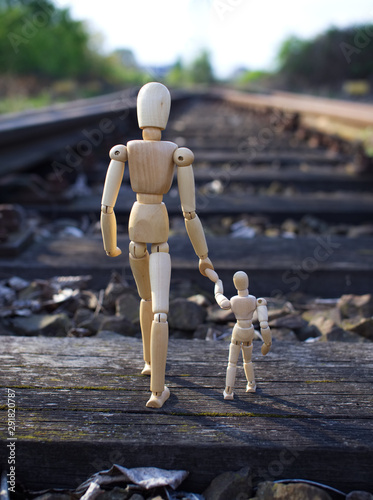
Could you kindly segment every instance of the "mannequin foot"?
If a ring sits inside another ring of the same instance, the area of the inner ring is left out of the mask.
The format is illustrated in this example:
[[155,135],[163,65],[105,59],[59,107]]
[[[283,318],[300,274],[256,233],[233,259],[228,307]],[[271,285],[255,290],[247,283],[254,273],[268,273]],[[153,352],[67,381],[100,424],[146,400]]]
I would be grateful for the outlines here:
[[142,375],[150,375],[151,373],[151,367],[149,363],[145,362],[145,364],[143,370],[141,372]]
[[163,392],[158,396],[154,394],[152,394],[150,398],[146,404],[146,407],[157,408],[161,408],[170,395],[170,393],[169,389],[165,386]]
[[224,398],[224,399],[229,400],[233,400],[234,398],[234,393],[233,391],[229,393],[224,390],[223,392]]
[[256,392],[256,384],[255,379],[254,381],[248,382],[246,388],[246,392]]

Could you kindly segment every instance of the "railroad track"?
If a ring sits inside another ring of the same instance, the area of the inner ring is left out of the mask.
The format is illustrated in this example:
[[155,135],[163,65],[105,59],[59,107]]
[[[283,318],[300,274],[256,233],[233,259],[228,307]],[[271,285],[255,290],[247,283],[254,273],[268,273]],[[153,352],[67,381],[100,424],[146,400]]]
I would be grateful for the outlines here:
[[[29,488],[74,488],[98,469],[108,469],[114,460],[129,467],[149,465],[171,469],[185,468],[191,472],[186,488],[201,493],[218,473],[251,466],[255,482],[279,478],[307,478],[344,491],[371,489],[371,443],[366,438],[371,429],[369,359],[371,344],[339,342],[298,342],[282,340],[281,325],[298,339],[310,336],[310,329],[298,337],[294,332],[303,321],[303,305],[304,293],[334,299],[345,293],[362,294],[371,292],[373,273],[372,187],[373,178],[368,159],[359,145],[305,124],[309,118],[317,126],[315,108],[295,100],[222,93],[174,94],[171,118],[163,137],[194,150],[197,208],[206,231],[210,255],[229,296],[233,295],[232,274],[240,268],[248,273],[253,294],[279,300],[268,300],[275,343],[270,356],[260,357],[254,352],[259,391],[251,399],[238,384],[235,400],[228,407],[221,395],[226,368],[227,343],[181,340],[179,330],[171,333],[166,381],[173,393],[165,406],[156,412],[143,406],[148,379],[138,376],[142,366],[140,339],[112,334],[89,337],[4,336],[0,347],[2,386],[9,390],[17,399],[17,479]],[[132,92],[37,112],[0,121],[0,200],[10,205],[0,208],[0,280],[14,276],[29,279],[79,275],[77,279],[61,279],[60,283],[86,283],[92,277],[85,301],[97,296],[97,304],[89,305],[93,319],[100,310],[111,271],[117,271],[134,286],[126,254],[128,212],[135,198],[126,172],[116,208],[122,257],[111,259],[104,253],[99,225],[101,195],[111,146],[140,137],[133,98],[136,92]],[[199,287],[212,296],[213,284],[199,274],[197,260],[186,234],[175,182],[165,199],[170,216],[170,252],[173,266],[171,288],[189,295]],[[77,320],[82,294],[60,306],[50,300],[54,288],[39,280],[36,284],[49,316],[60,316],[63,309],[74,315],[73,326],[85,324]],[[17,331],[15,325],[38,301],[21,299],[16,318],[4,316],[4,332]],[[351,118],[327,111],[326,115],[344,128]],[[0,463],[8,464],[8,434],[0,447]],[[337,303],[333,300],[309,301],[321,307]],[[69,333],[83,336],[85,328],[74,328]],[[351,331],[349,341],[364,336]],[[346,113],[359,121],[350,105]]]
[[[361,145],[334,134],[327,134],[320,128],[308,128],[307,122],[317,123],[316,118],[321,111],[348,130],[353,126],[359,130],[370,131],[369,110],[348,104],[344,115],[332,102],[293,99],[289,96],[252,96],[229,92],[216,91],[195,93],[180,92],[174,94],[170,122],[162,138],[192,149],[195,155],[195,176],[197,188],[197,209],[205,227],[210,246],[211,257],[220,274],[227,280],[237,268],[248,271],[259,294],[268,296],[297,291],[334,297],[343,293],[368,293],[373,272],[373,231],[370,225],[373,212],[373,177],[369,159],[364,155]],[[77,271],[91,271],[99,287],[111,269],[129,271],[127,259],[108,259],[103,252],[98,225],[101,195],[108,162],[108,152],[113,145],[140,137],[136,116],[135,101],[136,89],[126,92],[16,117],[0,120],[0,197],[2,202],[21,205],[28,215],[38,213],[39,221],[49,226],[67,218],[84,233],[82,239],[52,233],[49,238],[37,239],[21,253],[22,239],[12,245],[4,241],[1,263],[4,277],[20,269],[30,277]],[[165,200],[170,216],[174,274],[178,278],[189,277],[201,283],[193,251],[185,235],[175,182]],[[130,208],[135,198],[126,172],[116,207],[123,249],[127,243],[126,226]]]

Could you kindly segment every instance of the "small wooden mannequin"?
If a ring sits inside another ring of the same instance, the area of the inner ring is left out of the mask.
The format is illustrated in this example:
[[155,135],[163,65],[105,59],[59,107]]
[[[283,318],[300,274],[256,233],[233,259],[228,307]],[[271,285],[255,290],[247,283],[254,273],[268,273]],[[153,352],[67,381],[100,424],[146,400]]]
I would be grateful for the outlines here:
[[247,274],[242,271],[237,271],[232,279],[238,292],[238,294],[229,300],[223,295],[223,286],[220,278],[215,285],[215,298],[219,306],[223,309],[231,309],[235,315],[237,321],[233,328],[232,333],[226,377],[226,386],[223,394],[225,399],[233,399],[238,357],[242,348],[245,375],[247,380],[246,392],[256,392],[256,386],[252,361],[252,355],[254,332],[254,328],[252,324],[253,314],[257,309],[258,319],[260,323],[261,334],[264,342],[261,349],[262,354],[265,355],[269,352],[272,342],[271,332],[268,323],[267,301],[263,298],[257,299],[248,292],[249,280]]
[[[160,409],[171,393],[165,385],[165,371],[168,341],[168,330],[167,315],[169,308],[169,295],[171,264],[168,245],[169,223],[166,207],[162,200],[171,187],[175,164],[179,167],[177,171],[178,185],[182,209],[188,234],[199,261],[200,272],[205,276],[208,268],[210,280],[216,282],[218,277],[208,256],[208,249],[202,225],[195,211],[195,189],[192,163],[194,159],[193,153],[187,148],[178,148],[177,144],[161,140],[161,131],[165,129],[169,115],[171,100],[168,89],[160,83],[151,82],[140,88],[137,103],[137,111],[139,126],[143,131],[143,140],[132,140],[125,145],[117,145],[110,150],[111,161],[106,175],[101,208],[101,226],[104,248],[108,256],[115,257],[121,254],[121,250],[117,247],[117,232],[114,208],[122,180],[126,161],[128,161],[131,187],[137,194],[137,199],[132,208],[129,219],[129,261],[141,300],[140,305],[140,321],[143,343],[143,353],[145,364],[142,374],[151,374],[150,387],[152,394],[146,406]],[[151,244],[151,256],[148,252],[147,244]]]

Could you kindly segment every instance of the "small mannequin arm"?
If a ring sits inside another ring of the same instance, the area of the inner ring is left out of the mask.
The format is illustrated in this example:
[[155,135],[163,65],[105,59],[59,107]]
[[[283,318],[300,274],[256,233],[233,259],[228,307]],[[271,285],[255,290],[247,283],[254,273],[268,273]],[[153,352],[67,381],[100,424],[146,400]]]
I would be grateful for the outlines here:
[[222,282],[219,278],[218,280],[215,284],[214,291],[215,299],[219,306],[223,309],[230,309],[231,305],[229,299],[223,295],[224,289],[223,291],[223,286]]
[[266,355],[269,351],[272,344],[272,335],[270,329],[268,325],[268,318],[267,301],[260,297],[257,301],[257,311],[258,319],[260,323],[261,334],[264,342],[261,349],[263,355]]
[[177,174],[179,194],[187,232],[196,254],[199,258],[199,269],[202,275],[207,277],[214,282],[218,281],[218,276],[213,267],[212,263],[208,257],[208,249],[204,232],[200,219],[196,213],[195,198],[195,187],[192,163],[194,159],[193,153],[188,148],[178,148],[174,153],[173,159],[178,167]]
[[121,250],[117,247],[117,226],[114,208],[117,198],[123,177],[125,162],[127,159],[127,148],[121,144],[112,148],[109,155],[111,159],[107,172],[104,187],[101,205],[101,229],[104,248],[108,256],[113,257],[119,256],[121,254]]

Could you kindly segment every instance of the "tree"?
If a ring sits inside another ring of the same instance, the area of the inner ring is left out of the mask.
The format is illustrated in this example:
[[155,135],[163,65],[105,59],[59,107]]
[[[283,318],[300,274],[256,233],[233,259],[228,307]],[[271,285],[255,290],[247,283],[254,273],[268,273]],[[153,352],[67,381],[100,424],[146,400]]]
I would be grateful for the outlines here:
[[181,59],[178,59],[166,77],[166,82],[172,86],[181,86],[197,84],[212,84],[215,80],[209,54],[205,49],[202,53],[188,65],[184,65]]
[[136,68],[124,68],[118,61],[118,57],[104,56],[93,49],[92,37],[83,21],[73,20],[68,9],[58,7],[48,0],[0,0],[0,73],[11,75],[26,75],[33,74],[40,78],[54,79],[69,78],[85,81],[97,79],[101,81],[108,81],[111,85],[129,81],[138,83],[142,76]]
[[213,83],[214,79],[213,71],[212,66],[210,60],[210,56],[209,51],[203,50],[199,56],[193,61],[190,67],[189,74],[192,83],[198,83],[209,84]]
[[179,58],[173,66],[166,76],[166,82],[171,86],[181,86],[185,84],[186,76],[186,71],[183,64],[181,59]]
[[364,26],[357,26],[344,29],[332,28],[310,40],[305,40],[292,36],[283,42],[278,53],[279,73],[284,77],[287,84],[294,87],[314,87],[327,86],[331,88],[339,88],[343,81],[353,79],[366,79],[373,78],[373,24]]
[[18,74],[28,74],[32,73],[47,77],[78,77],[89,76],[96,65],[97,57],[89,48],[89,34],[81,21],[72,20],[68,9],[59,9],[47,0],[1,0],[0,7],[0,70],[5,73]]
[[119,62],[125,67],[135,69],[133,68],[138,68],[138,64],[137,64],[135,56],[132,50],[126,48],[123,48],[115,50],[113,55],[117,57]]

